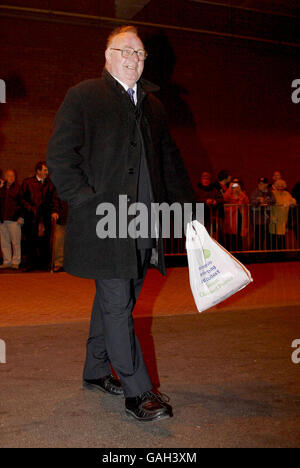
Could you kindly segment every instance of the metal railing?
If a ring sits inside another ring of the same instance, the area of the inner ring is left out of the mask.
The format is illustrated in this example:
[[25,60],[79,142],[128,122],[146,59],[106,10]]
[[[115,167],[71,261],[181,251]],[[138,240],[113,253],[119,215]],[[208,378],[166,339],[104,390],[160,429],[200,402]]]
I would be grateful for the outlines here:
[[[233,253],[295,252],[300,252],[300,205],[285,206],[281,205],[255,206],[250,204],[244,205],[225,204],[217,209],[216,208],[206,207],[205,212],[205,226],[209,234],[228,250]],[[171,224],[171,234],[170,238],[164,240],[164,251],[166,256],[186,255],[184,233],[183,237],[178,239],[173,236],[173,230]]]

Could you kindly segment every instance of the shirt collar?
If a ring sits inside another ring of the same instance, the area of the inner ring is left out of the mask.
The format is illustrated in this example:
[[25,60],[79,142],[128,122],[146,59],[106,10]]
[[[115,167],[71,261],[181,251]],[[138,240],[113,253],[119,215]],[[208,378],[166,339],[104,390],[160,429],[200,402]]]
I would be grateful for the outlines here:
[[[117,78],[113,75],[112,76],[126,91],[127,92],[130,87]],[[133,98],[134,96],[135,105],[137,102],[137,83],[135,83],[135,85],[130,89],[133,89],[134,93]]]
[[[144,78],[140,78],[137,83],[137,88],[140,88],[141,92],[141,94],[144,93],[151,93],[156,92],[160,90],[159,86],[156,85],[150,82]],[[104,68],[102,72],[102,78],[104,78],[108,83],[113,84],[120,84],[110,73],[104,66]]]

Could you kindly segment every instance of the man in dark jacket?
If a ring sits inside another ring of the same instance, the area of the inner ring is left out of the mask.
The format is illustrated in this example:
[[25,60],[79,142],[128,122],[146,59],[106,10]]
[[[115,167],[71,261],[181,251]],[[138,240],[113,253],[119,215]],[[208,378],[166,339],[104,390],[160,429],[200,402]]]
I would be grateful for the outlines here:
[[[57,188],[59,197],[68,202],[69,211],[64,254],[64,269],[69,273],[96,280],[96,293],[93,308],[84,374],[84,387],[117,395],[124,393],[126,413],[141,421],[152,421],[172,416],[171,408],[153,387],[145,365],[139,342],[134,332],[132,312],[142,286],[149,262],[153,263],[162,273],[166,274],[162,238],[145,237],[137,239],[120,233],[117,228],[118,235],[99,238],[95,233],[104,202],[112,205],[116,211],[117,220],[121,217],[120,196],[125,195],[126,203],[142,202],[148,209],[152,201],[159,203],[167,201],[184,203],[194,201],[194,194],[185,168],[176,146],[169,133],[163,108],[159,101],[152,93],[159,88],[140,78],[143,71],[146,52],[134,26],[116,29],[109,37],[105,54],[106,65],[101,78],[81,82],[69,90],[56,116],[54,131],[48,146],[47,161],[52,179]],[[120,381],[112,376],[110,366],[114,368]]]
[[48,176],[48,169],[45,161],[41,161],[36,164],[34,176],[24,179],[21,188],[21,197],[25,219],[24,230],[27,247],[27,269],[29,270],[37,268],[48,269],[50,264],[50,248],[51,218],[57,220],[59,216],[58,213],[59,209],[58,204],[57,193],[53,184]]
[[16,179],[16,172],[12,169],[10,169],[5,172],[5,176],[4,180],[0,180],[0,234],[1,246],[3,257],[3,263],[0,268],[9,268],[18,269],[21,261],[21,227],[23,224],[23,213],[20,201],[20,187]]
[[224,195],[228,188],[229,184],[231,180],[231,176],[229,172],[226,170],[220,170],[218,174],[217,181],[213,184],[214,186],[222,196]]
[[224,202],[222,194],[220,193],[212,182],[211,175],[209,172],[204,171],[201,175],[201,179],[197,186],[197,201],[204,204],[204,214],[205,226],[211,236],[220,234],[217,231],[218,222],[217,217],[219,214],[219,212],[223,207]]

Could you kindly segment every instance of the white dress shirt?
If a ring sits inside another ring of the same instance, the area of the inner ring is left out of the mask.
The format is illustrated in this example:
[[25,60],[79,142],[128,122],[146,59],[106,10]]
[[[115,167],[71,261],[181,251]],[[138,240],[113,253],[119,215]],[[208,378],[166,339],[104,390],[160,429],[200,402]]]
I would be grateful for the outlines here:
[[[133,95],[135,106],[137,103],[137,85],[135,82],[135,85],[130,89],[133,89],[134,93]],[[119,79],[112,75],[114,79],[120,83],[125,90],[127,92],[130,87],[124,83],[119,80]]]

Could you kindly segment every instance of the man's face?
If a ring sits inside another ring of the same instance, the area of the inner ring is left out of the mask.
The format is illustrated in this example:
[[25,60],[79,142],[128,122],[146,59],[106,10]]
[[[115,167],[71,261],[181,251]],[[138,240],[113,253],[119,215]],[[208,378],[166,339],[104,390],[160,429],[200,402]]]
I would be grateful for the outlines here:
[[235,194],[239,195],[241,191],[241,188],[238,182],[233,182],[231,185],[231,189],[233,194]]
[[201,182],[203,186],[208,187],[210,185],[211,181],[211,177],[209,173],[205,172],[201,175]]
[[42,169],[41,170],[37,170],[37,173],[38,177],[42,179],[46,179],[48,175],[48,170],[47,166],[42,166]]
[[10,185],[14,183],[15,181],[15,175],[13,171],[8,170],[5,174],[5,178],[6,182]]
[[144,48],[143,44],[137,35],[131,32],[125,32],[127,33],[122,33],[114,37],[105,53],[106,59],[106,68],[111,74],[129,87],[133,87],[140,77],[144,68],[144,61],[140,60],[139,59],[135,52],[131,57],[126,58],[122,57],[121,51],[116,50],[112,50],[112,48],[122,49],[131,48],[136,51]]
[[258,187],[260,191],[265,192],[267,190],[268,184],[263,182],[259,182]]
[[281,173],[279,171],[275,171],[273,175],[273,180],[275,181],[281,179]]

